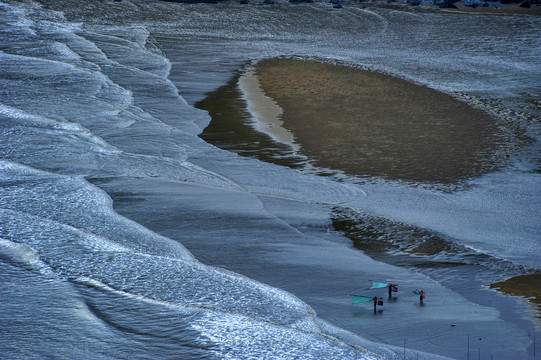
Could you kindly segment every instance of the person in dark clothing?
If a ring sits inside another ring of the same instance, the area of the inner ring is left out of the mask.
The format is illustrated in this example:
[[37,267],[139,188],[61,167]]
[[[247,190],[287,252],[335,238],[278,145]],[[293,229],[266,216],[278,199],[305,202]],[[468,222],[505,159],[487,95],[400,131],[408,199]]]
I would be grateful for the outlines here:
[[374,308],[374,312],[376,312],[376,309],[378,300],[377,296],[374,296],[373,298]]
[[419,291],[419,296],[420,304],[423,304],[423,299],[425,298],[424,293],[424,291],[422,290]]
[[392,299],[392,292],[396,292],[398,291],[397,288],[398,284],[389,283],[388,286],[388,293],[389,299]]

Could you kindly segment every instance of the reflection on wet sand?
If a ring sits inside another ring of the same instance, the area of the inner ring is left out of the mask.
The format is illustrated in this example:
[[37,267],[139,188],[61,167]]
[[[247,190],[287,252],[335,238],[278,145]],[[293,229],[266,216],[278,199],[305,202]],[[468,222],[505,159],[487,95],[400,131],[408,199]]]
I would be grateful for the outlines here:
[[306,160],[296,154],[294,150],[287,144],[278,142],[271,136],[256,130],[252,123],[253,116],[249,111],[246,101],[238,84],[239,76],[234,76],[227,84],[208,94],[206,98],[196,103],[195,107],[208,111],[212,119],[210,123],[199,136],[207,142],[226,150],[231,151],[243,156],[252,157],[260,160],[294,168],[301,167]]

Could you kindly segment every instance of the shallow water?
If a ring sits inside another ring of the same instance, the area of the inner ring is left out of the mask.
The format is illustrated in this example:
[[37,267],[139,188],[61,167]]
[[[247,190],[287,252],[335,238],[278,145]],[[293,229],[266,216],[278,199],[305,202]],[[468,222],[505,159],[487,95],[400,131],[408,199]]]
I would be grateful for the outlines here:
[[[538,112],[531,100],[538,97],[539,36],[525,35],[540,31],[539,18],[519,16],[484,17],[352,8],[337,13],[324,3],[300,7],[289,6],[187,5],[123,1],[104,7],[98,3],[43,2],[47,8],[30,2],[1,3],[0,104],[1,128],[0,270],[4,279],[0,304],[0,350],[10,358],[278,358],[375,358],[360,348],[393,359],[406,357],[432,359],[437,355],[463,359],[468,339],[472,353],[478,348],[483,357],[526,359],[532,354],[532,321],[526,305],[481,286],[489,282],[539,266],[539,173]],[[208,114],[192,105],[226,83],[251,59],[291,54],[331,58],[392,73],[442,90],[462,92],[472,101],[497,113],[517,135],[518,149],[505,169],[470,181],[463,189],[453,189],[333,176],[317,176],[313,172],[272,164],[217,148],[197,137],[210,122]],[[365,218],[382,218],[379,230],[388,235],[412,228],[440,235],[444,240],[476,251],[478,258],[496,259],[494,267],[474,262],[459,266],[422,268],[400,264],[401,252],[390,257],[397,263],[370,256],[354,248],[351,240],[335,230],[331,221],[344,214],[353,223]],[[366,292],[370,279],[399,282],[398,298],[374,316],[369,306],[352,305],[349,292]],[[426,305],[421,308],[411,290],[422,286],[427,293]]]

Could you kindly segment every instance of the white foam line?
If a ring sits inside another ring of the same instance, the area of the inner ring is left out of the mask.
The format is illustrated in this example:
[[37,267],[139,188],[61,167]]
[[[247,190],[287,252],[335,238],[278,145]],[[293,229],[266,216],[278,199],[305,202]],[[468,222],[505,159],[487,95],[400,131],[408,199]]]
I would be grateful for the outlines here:
[[[227,314],[232,316],[236,316],[265,324],[271,324],[278,327],[283,328],[302,333],[318,335],[341,341],[331,336],[320,332],[305,330],[301,328],[297,328],[293,326],[295,324],[281,324],[266,318],[260,317],[247,313],[238,312],[214,306],[206,305],[200,305],[185,303],[180,303],[153,298],[120,290],[100,281],[89,277],[83,276],[71,279],[72,282],[83,285],[95,288],[102,291],[107,292],[130,299],[132,299],[154,305],[163,306],[168,309],[180,311],[201,311],[204,313],[212,313],[209,318],[218,323],[222,319],[212,315],[216,313]],[[199,327],[196,324],[191,326],[195,329],[202,332],[209,329],[205,327]],[[313,314],[306,314],[310,317],[313,317]],[[317,322],[318,330],[321,330]]]
[[247,102],[249,112],[253,115],[255,120],[253,125],[256,130],[271,136],[274,140],[291,146],[294,150],[298,151],[300,147],[295,142],[293,134],[282,126],[283,124],[280,118],[283,112],[279,105],[270,98],[266,96],[261,88],[257,77],[253,69],[248,71],[240,77],[238,83],[244,98]]
[[47,265],[41,261],[35,249],[27,245],[13,242],[2,238],[0,238],[0,252],[8,256],[15,261],[30,265],[33,268],[40,271],[43,274],[51,274]]

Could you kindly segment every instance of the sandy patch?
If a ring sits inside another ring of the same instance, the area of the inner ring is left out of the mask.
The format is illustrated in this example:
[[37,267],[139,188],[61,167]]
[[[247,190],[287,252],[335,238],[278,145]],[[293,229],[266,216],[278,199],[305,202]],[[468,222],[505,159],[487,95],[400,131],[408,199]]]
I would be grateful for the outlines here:
[[496,283],[490,284],[489,287],[509,295],[524,297],[528,299],[527,301],[537,309],[537,317],[541,325],[541,274],[531,274],[529,275],[521,275]]
[[390,76],[343,66],[293,59],[276,58],[261,61],[254,66],[263,92],[275,101],[282,110],[281,119],[284,127],[291,132],[305,155],[313,159],[318,167],[341,170],[349,174],[428,182],[450,183],[494,168],[494,155],[504,146],[503,136],[492,118],[486,113],[454,98],[449,95]]

